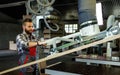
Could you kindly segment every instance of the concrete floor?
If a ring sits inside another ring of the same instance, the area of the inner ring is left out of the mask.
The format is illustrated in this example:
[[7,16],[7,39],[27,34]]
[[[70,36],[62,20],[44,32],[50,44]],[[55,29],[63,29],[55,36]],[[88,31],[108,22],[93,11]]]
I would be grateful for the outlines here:
[[[6,56],[2,57],[4,56],[0,57],[0,71],[2,71],[13,67],[18,66],[18,62],[17,59],[18,61],[18,56],[16,55],[9,55],[11,56]],[[14,71],[3,75],[18,75],[18,70]]]
[[[74,56],[75,55],[68,55],[58,58],[55,59],[47,62],[49,64],[51,64],[55,62],[63,62],[59,64],[48,68],[44,70],[47,71],[45,72],[51,75],[55,75],[55,74],[57,75],[76,75],[74,74],[79,75],[120,75],[120,67],[116,66],[111,66],[111,67],[103,65],[97,65],[95,64],[91,65],[87,65],[84,63],[76,62],[73,60]],[[13,67],[18,66],[18,55],[14,54],[6,56],[0,56],[0,71],[2,71]],[[18,70],[14,71],[3,75],[18,75]],[[54,74],[50,74],[53,73],[54,73]],[[53,71],[50,71],[51,70]]]

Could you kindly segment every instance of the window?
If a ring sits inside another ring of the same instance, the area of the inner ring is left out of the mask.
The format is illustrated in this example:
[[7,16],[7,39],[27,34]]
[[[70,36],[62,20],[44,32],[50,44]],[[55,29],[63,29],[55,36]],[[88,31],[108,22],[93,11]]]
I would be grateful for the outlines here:
[[78,24],[65,24],[65,32],[68,33],[75,33],[76,32],[78,28]]

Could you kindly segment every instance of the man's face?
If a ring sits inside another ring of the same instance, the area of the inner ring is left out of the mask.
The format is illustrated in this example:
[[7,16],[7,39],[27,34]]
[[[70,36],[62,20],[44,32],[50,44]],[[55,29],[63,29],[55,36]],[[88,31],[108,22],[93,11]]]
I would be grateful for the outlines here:
[[26,33],[31,34],[33,31],[33,23],[31,22],[25,22],[23,26],[23,29]]

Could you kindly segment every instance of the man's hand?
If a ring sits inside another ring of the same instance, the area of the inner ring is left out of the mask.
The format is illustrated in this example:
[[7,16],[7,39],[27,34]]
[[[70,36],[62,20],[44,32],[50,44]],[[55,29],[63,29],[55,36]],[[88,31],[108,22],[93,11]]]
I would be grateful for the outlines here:
[[45,46],[48,44],[44,41],[38,41],[38,45],[42,45]]

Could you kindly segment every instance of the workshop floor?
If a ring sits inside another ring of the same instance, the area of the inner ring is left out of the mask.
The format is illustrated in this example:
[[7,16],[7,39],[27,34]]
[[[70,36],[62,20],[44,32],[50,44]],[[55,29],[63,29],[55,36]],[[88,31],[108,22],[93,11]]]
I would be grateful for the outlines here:
[[120,75],[120,67],[115,66],[111,66],[110,68],[110,66],[100,65],[95,65],[95,64],[91,66],[92,65],[85,65],[84,63],[74,62],[64,62],[60,64],[52,67],[48,69],[54,70],[66,72],[75,73],[81,75]]
[[[59,64],[51,67],[47,68],[46,72],[50,74],[51,75],[55,75],[55,73],[58,75],[120,75],[120,67],[116,66],[113,66],[109,67],[111,66],[101,65],[94,65],[96,64],[91,65],[87,65],[84,63],[75,62],[73,59],[74,57],[75,56],[68,55],[58,58],[55,59],[48,62],[48,64],[50,64],[54,62],[63,62]],[[16,55],[10,55],[8,56],[0,56],[0,71],[2,71],[13,67],[18,66],[18,61],[17,63],[18,59],[18,56]],[[18,75],[18,70],[14,71],[3,75]],[[50,71],[51,70],[53,71]],[[52,73],[54,74],[51,74]]]

